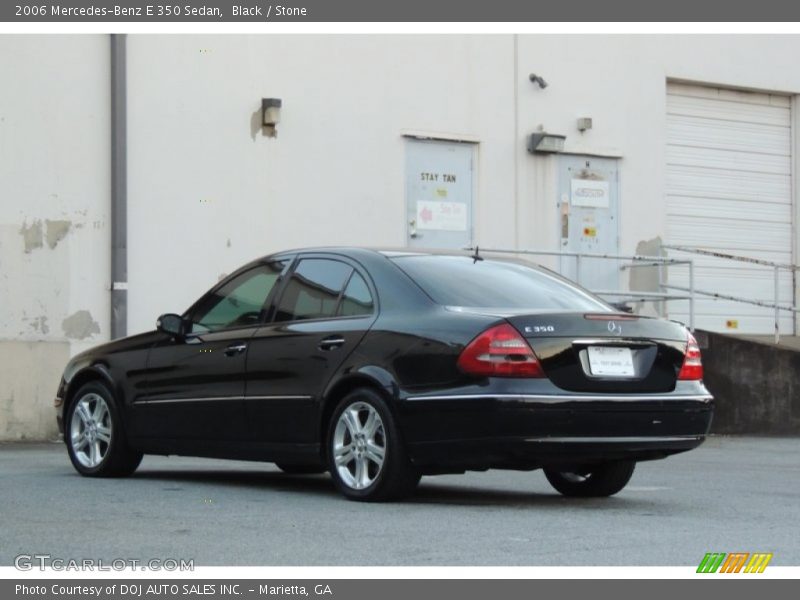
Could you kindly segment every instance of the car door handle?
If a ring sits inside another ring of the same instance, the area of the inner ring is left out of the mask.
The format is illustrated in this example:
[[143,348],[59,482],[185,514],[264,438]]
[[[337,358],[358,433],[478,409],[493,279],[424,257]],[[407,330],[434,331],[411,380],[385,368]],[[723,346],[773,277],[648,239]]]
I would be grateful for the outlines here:
[[233,344],[229,346],[224,350],[224,354],[229,357],[231,357],[243,353],[247,348],[247,344],[241,343]]
[[318,346],[320,350],[327,351],[336,349],[344,345],[345,341],[344,337],[338,336],[332,336],[322,340]]

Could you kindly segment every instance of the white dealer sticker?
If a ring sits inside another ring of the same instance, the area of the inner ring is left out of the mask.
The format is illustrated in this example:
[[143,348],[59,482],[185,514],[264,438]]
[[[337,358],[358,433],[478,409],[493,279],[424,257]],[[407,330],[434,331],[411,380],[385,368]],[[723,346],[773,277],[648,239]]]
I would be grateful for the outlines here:
[[632,353],[629,348],[594,346],[588,347],[589,366],[592,375],[599,376],[633,377],[635,373],[632,358]]

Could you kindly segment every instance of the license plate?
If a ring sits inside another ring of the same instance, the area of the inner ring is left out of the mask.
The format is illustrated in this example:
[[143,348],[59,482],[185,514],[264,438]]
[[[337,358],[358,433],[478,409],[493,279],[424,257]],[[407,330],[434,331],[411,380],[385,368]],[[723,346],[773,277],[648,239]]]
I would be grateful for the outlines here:
[[629,348],[596,346],[590,346],[588,349],[589,364],[591,375],[598,376],[632,377],[635,375],[632,357],[632,353]]

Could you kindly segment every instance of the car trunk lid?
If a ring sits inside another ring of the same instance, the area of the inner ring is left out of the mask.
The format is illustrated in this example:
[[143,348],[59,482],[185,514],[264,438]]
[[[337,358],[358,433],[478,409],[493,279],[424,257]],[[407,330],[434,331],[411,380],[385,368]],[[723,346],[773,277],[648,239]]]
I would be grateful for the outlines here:
[[505,315],[506,319],[524,336],[535,352],[547,377],[561,389],[585,393],[659,393],[673,391],[684,357],[687,340],[685,327],[675,322],[621,313],[550,313]]

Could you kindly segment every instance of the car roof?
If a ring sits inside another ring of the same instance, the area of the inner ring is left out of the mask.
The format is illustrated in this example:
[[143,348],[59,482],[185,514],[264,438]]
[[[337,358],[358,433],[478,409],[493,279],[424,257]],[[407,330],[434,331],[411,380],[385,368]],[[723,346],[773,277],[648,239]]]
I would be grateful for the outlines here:
[[306,247],[283,250],[264,257],[269,258],[282,255],[293,254],[332,253],[346,255],[362,255],[366,254],[375,255],[382,255],[389,258],[405,256],[419,256],[432,255],[455,256],[467,256],[472,250],[465,249],[461,251],[453,249],[414,249],[391,247],[370,247],[348,246],[321,246],[319,247]]

